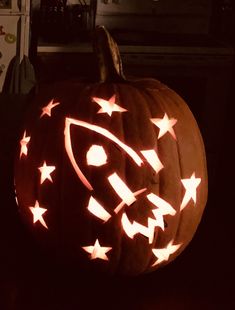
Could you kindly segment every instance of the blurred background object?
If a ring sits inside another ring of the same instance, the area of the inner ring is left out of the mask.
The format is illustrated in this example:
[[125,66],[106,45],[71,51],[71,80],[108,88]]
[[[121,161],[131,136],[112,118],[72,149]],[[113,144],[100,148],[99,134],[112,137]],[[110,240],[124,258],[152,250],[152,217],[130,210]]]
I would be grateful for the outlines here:
[[0,92],[2,91],[5,79],[7,75],[11,74],[9,70],[10,63],[14,62],[15,57],[17,58],[17,62],[21,62],[23,58],[28,56],[29,51],[30,37],[30,0],[22,0],[19,2],[15,0],[10,1],[2,0],[0,2]]

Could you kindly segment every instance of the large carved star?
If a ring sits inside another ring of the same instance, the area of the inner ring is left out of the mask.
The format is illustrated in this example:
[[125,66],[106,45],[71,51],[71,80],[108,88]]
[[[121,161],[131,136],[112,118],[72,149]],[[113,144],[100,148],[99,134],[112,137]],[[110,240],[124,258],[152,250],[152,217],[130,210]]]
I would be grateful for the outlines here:
[[40,117],[44,117],[42,116],[47,115],[50,117],[51,117],[51,110],[56,106],[60,104],[59,102],[54,102],[54,99],[52,99],[48,104],[48,105],[42,108],[42,112]]
[[115,94],[108,100],[104,100],[106,99],[96,97],[92,97],[93,101],[94,101],[102,108],[100,109],[99,109],[97,113],[106,113],[110,116],[111,116],[113,112],[123,112],[127,111],[127,110],[116,104],[115,101],[116,97]]
[[41,184],[47,179],[52,182],[53,182],[52,179],[51,174],[55,169],[57,167],[53,166],[47,166],[46,162],[44,160],[43,166],[39,167],[38,169],[39,169],[41,174],[40,183]]
[[98,258],[104,260],[109,260],[106,254],[106,253],[112,249],[112,247],[104,247],[100,246],[98,239],[96,239],[95,244],[92,246],[81,247],[88,253],[91,254],[90,257],[91,261],[92,259],[96,259]]
[[33,215],[33,223],[36,223],[38,220],[45,228],[49,229],[48,228],[43,218],[43,214],[48,210],[44,208],[41,208],[38,201],[36,200],[34,207],[30,206],[29,208],[31,211]]
[[27,156],[28,150],[28,144],[30,140],[31,137],[30,136],[26,136],[26,132],[25,130],[22,138],[20,141],[21,148],[20,153],[20,159],[23,154],[26,156]]
[[195,173],[193,173],[191,177],[188,179],[182,179],[181,182],[182,182],[185,189],[186,189],[185,194],[182,201],[180,208],[180,210],[183,210],[186,206],[190,200],[191,198],[196,204],[196,192],[197,188],[199,185],[201,181],[201,178],[195,178]]
[[165,248],[156,249],[152,249],[153,254],[157,257],[157,258],[156,262],[151,266],[153,266],[157,265],[164,261],[167,261],[169,259],[170,255],[174,253],[179,249],[182,244],[173,245],[173,240],[171,240],[167,245]]
[[173,127],[176,124],[177,120],[173,118],[169,118],[167,114],[165,113],[163,118],[152,118],[150,119],[153,124],[157,126],[160,130],[158,135],[158,139],[162,137],[162,136],[168,132],[171,134],[174,139],[176,139],[176,136]]

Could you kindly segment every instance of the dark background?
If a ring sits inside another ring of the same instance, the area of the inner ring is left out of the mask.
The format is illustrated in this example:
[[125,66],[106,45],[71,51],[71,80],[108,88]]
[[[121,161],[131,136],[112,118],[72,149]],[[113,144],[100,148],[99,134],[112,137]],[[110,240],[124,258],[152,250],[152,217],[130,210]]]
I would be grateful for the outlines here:
[[[211,140],[219,142],[215,146],[216,159],[208,153],[209,179],[209,194],[207,206],[199,228],[191,243],[181,255],[172,263],[166,267],[153,273],[134,278],[119,278],[94,275],[83,275],[70,268],[63,268],[52,261],[39,249],[23,226],[18,216],[17,209],[14,198],[13,165],[18,136],[24,113],[27,108],[30,96],[0,94],[0,113],[1,117],[0,130],[0,220],[0,309],[44,309],[56,310],[89,309],[162,309],[166,310],[177,309],[235,309],[234,269],[235,249],[234,220],[235,216],[234,191],[234,157],[233,153],[234,137],[234,89],[235,85],[234,64],[222,70],[228,72],[229,78],[226,82],[226,95],[223,101],[214,102],[216,110],[209,99],[211,105],[201,109],[197,119],[201,127],[206,146],[207,152],[211,153]],[[69,76],[73,65],[71,56],[63,56],[56,54],[44,55],[37,55],[33,52],[31,57],[37,71],[38,79],[45,81],[59,74],[60,78]],[[157,77],[167,83],[187,99],[201,90],[191,85],[190,92],[186,82],[187,78],[181,76],[183,69],[176,65],[166,69],[168,73],[178,67],[174,76],[165,73],[165,69],[159,65]],[[226,38],[225,44],[234,47],[234,26],[231,22],[228,28],[221,24],[221,15],[217,9],[222,4],[227,5],[230,1],[217,1],[211,21],[211,28],[216,39]],[[220,74],[220,70],[216,67],[206,69],[212,71],[214,75]],[[130,74],[134,73],[133,66],[125,65]],[[59,72],[54,71],[57,63],[61,63]],[[82,55],[91,59],[90,66],[95,59],[89,55]],[[188,65],[186,70],[196,70],[192,62],[192,68]],[[221,118],[220,128],[214,122]],[[198,107],[192,106],[193,111],[198,112]],[[86,67],[79,72],[84,75]],[[234,15],[234,8],[228,13]],[[218,80],[213,87],[219,87]],[[50,65],[46,70],[45,63]],[[225,87],[222,82],[220,87]],[[144,73],[149,69],[145,68]]]

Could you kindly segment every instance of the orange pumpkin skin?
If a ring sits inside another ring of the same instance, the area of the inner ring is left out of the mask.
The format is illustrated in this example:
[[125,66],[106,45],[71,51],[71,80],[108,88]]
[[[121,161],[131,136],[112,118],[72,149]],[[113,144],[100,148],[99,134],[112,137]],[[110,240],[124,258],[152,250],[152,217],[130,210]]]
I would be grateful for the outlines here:
[[[135,275],[156,270],[176,258],[190,242],[200,222],[207,198],[207,169],[203,141],[196,122],[186,103],[175,92],[156,80],[147,79],[145,80],[113,83],[109,82],[88,84],[68,81],[46,86],[39,91],[33,109],[24,125],[21,141],[24,133],[31,138],[27,143],[27,152],[22,153],[22,143],[19,144],[15,170],[15,183],[20,215],[37,240],[61,259],[75,264],[82,270],[90,267],[100,271],[130,275]],[[120,194],[115,191],[108,179],[115,172],[133,193],[141,189],[146,190],[138,194],[130,205],[124,204],[118,213],[113,212],[121,200]],[[142,161],[140,167],[119,143],[91,129],[75,124],[66,129],[67,119],[79,121],[105,129],[136,153]],[[88,165],[86,156],[91,145],[100,145],[108,157],[101,166]],[[100,107],[94,100],[94,96],[107,100],[115,94],[115,103],[126,110],[122,112],[114,111],[111,116],[106,113],[99,113]],[[175,139],[169,131],[159,138],[160,129],[152,123],[151,118],[163,118],[166,113],[170,119],[178,120],[173,127]],[[155,217],[153,210],[161,209],[146,198],[151,193],[158,196],[175,210],[174,215],[163,211]],[[105,221],[87,209],[91,195],[108,213],[110,217]],[[155,150],[163,166],[157,173],[143,155],[142,150]],[[196,197],[188,196],[182,180],[187,180],[194,174],[200,182],[195,190]],[[40,168],[44,162],[55,169],[50,173],[51,181],[48,177],[42,183]],[[129,237],[123,225],[123,214],[127,217],[130,224],[136,223],[134,236]],[[98,238],[101,247],[105,247],[103,258],[97,257],[94,251],[88,251],[88,246],[93,246]],[[36,222],[30,207],[34,207],[36,200],[46,210]],[[78,175],[70,158],[73,158],[93,189],[88,188]],[[176,248],[161,258],[157,250],[167,248],[170,242]],[[42,113],[43,109],[54,98],[53,104],[59,103],[51,109],[51,116]],[[149,224],[149,218],[164,220],[164,227]],[[66,143],[68,131],[73,153],[70,157]],[[182,202],[186,197],[187,202],[182,210]],[[152,238],[148,236],[149,230]]]

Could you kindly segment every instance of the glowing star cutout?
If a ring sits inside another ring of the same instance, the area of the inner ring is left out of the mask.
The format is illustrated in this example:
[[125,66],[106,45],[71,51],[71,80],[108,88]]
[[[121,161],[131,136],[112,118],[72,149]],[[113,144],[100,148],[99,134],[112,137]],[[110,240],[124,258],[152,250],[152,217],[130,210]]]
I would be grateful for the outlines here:
[[140,166],[143,162],[142,160],[136,152],[131,148],[118,139],[117,137],[107,130],[99,126],[88,123],[84,121],[72,119],[71,118],[67,118],[66,117],[64,134],[65,138],[65,147],[67,154],[76,173],[80,179],[83,184],[90,190],[94,190],[92,186],[81,170],[76,161],[73,153],[71,137],[70,132],[70,126],[73,125],[80,126],[89,130],[93,131],[102,135],[113,142],[117,144],[122,150],[126,152],[137,165]]
[[107,162],[107,156],[105,152],[103,147],[98,145],[92,145],[88,151],[87,154],[87,163],[88,165],[97,166],[101,166],[106,164]]
[[47,166],[46,162],[44,160],[43,166],[42,166],[38,168],[41,174],[40,183],[41,184],[47,179],[51,181],[52,182],[53,182],[52,180],[51,173],[55,170],[55,166]]
[[176,136],[173,127],[176,124],[177,120],[173,118],[169,119],[168,115],[165,113],[163,118],[152,118],[150,119],[153,124],[157,126],[160,130],[159,132],[158,139],[162,137],[162,136],[168,132],[172,135],[172,136],[176,141]]
[[177,251],[181,246],[182,244],[173,245],[173,240],[171,240],[167,245],[165,248],[156,249],[152,249],[153,254],[157,257],[157,258],[156,262],[151,266],[153,266],[157,265],[164,261],[167,261],[171,255]]
[[145,150],[141,151],[142,154],[145,158],[149,164],[154,170],[157,173],[164,167],[159,158],[155,150]]
[[27,156],[28,152],[28,144],[31,138],[30,136],[26,136],[26,132],[25,130],[22,138],[20,141],[21,148],[20,153],[20,159],[22,156],[23,155]]
[[52,99],[48,104],[48,105],[42,108],[42,112],[40,117],[44,117],[42,116],[46,115],[50,117],[51,117],[51,110],[56,106],[60,104],[59,102],[54,102],[54,99]]
[[106,254],[108,252],[113,248],[111,247],[101,247],[99,242],[97,238],[94,245],[95,246],[90,246],[82,247],[87,253],[91,254],[90,257],[91,261],[92,259],[96,259],[98,258],[104,260],[109,260]]
[[42,208],[40,207],[38,201],[36,201],[34,207],[29,207],[29,208],[31,211],[33,215],[33,223],[36,223],[38,220],[45,228],[49,229],[48,228],[43,218],[43,214],[48,210],[44,208]]
[[103,98],[94,97],[92,98],[94,102],[95,102],[102,108],[96,113],[106,113],[110,116],[112,116],[112,113],[115,112],[123,112],[128,111],[115,103],[116,96],[114,94],[109,100],[101,99]]
[[105,222],[108,221],[111,216],[104,208],[101,204],[100,204],[91,196],[87,207],[90,212],[97,217],[101,219]]
[[180,210],[183,210],[191,199],[196,203],[196,192],[197,188],[199,185],[201,181],[201,178],[195,178],[195,173],[193,173],[191,177],[192,178],[186,179],[182,179],[181,182],[182,182],[185,189],[186,190],[180,208]]

